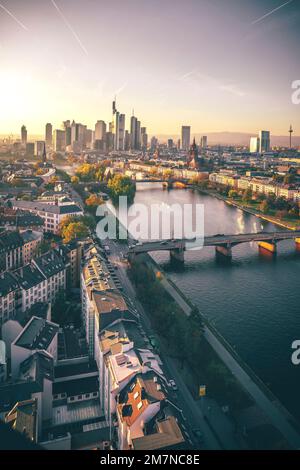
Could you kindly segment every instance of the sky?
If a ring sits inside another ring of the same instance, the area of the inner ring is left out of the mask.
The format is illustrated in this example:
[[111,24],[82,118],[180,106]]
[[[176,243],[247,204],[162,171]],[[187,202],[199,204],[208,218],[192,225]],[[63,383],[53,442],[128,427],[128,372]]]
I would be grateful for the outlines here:
[[126,128],[133,109],[150,134],[179,134],[181,125],[191,125],[193,133],[226,131],[256,133],[260,129],[269,129],[274,135],[285,135],[291,122],[296,133],[300,134],[300,105],[292,104],[292,82],[300,78],[300,0],[135,0],[0,0],[0,134],[18,133],[22,124],[26,124],[29,134],[43,134],[45,122],[51,122],[55,128],[60,128],[62,120],[71,119],[86,124],[92,129],[97,119],[111,120],[111,101],[116,94],[118,110],[126,114]]

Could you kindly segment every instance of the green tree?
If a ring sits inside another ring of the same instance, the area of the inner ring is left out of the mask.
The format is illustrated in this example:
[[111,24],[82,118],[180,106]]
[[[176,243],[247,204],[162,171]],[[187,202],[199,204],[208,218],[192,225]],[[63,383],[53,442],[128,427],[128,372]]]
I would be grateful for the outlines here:
[[267,200],[265,200],[260,203],[259,209],[262,213],[267,214],[269,212],[270,208],[270,206]]

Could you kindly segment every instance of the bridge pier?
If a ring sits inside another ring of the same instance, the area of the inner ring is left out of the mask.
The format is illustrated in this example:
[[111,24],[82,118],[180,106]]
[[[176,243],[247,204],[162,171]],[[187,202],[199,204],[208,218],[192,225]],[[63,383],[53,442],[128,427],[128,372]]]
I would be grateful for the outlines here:
[[225,246],[221,245],[219,245],[215,246],[216,254],[224,256],[228,258],[232,258],[232,248],[230,244],[229,244]]
[[174,262],[183,264],[184,262],[184,249],[182,248],[176,248],[178,249],[174,249],[170,250],[170,255],[171,261],[175,261]]
[[270,252],[274,254],[276,254],[277,250],[277,247],[276,242],[265,242],[261,241],[263,242],[258,242],[259,250],[265,250]]

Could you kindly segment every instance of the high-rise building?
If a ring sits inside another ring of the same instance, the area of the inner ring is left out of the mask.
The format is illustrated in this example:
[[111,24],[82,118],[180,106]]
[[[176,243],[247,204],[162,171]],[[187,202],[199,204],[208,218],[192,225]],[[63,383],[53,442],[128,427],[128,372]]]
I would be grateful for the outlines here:
[[130,134],[128,130],[126,130],[125,133],[125,143],[124,147],[125,151],[126,151],[130,150],[130,146],[131,140]]
[[71,126],[71,140],[70,145],[73,145],[76,141],[77,140],[76,137],[76,124],[74,120],[73,119]]
[[118,150],[120,151],[124,150],[125,140],[125,114],[120,114],[117,110],[114,115],[114,136],[115,134],[114,141],[114,150]]
[[66,133],[65,131],[60,129],[56,129],[54,132],[53,137],[53,143],[54,151],[56,152],[60,152],[65,150],[66,142]]
[[22,146],[26,147],[27,141],[27,130],[25,125],[22,125],[21,130],[21,138]]
[[44,149],[45,141],[36,141],[35,144],[34,152],[35,156],[40,157],[42,157],[44,152]]
[[141,127],[141,142],[142,150],[145,151],[147,150],[148,144],[148,136],[146,127]]
[[260,141],[259,150],[260,153],[269,152],[270,150],[270,131],[261,130],[259,133],[259,137]]
[[174,144],[173,139],[168,139],[167,143],[168,149],[173,149]]
[[188,151],[190,148],[190,135],[191,127],[189,126],[182,126],[181,136],[182,148],[183,150]]
[[205,150],[207,147],[207,136],[202,136],[201,139],[200,146],[202,150]]
[[257,137],[251,137],[250,140],[250,153],[258,153],[260,148],[260,139]]
[[95,140],[103,140],[105,139],[106,129],[106,123],[102,120],[98,120],[96,124],[95,125]]
[[156,150],[158,144],[158,140],[154,135],[151,139],[150,146],[152,151]]
[[46,145],[49,147],[53,146],[52,145],[52,125],[51,123],[47,123],[45,127],[45,137]]
[[130,131],[131,143],[131,149],[134,150],[140,150],[141,146],[141,124],[139,120],[134,116],[132,116],[131,119]]

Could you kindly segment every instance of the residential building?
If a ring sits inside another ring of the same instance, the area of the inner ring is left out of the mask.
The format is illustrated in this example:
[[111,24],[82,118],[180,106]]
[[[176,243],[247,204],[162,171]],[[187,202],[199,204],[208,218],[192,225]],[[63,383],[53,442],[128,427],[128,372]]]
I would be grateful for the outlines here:
[[12,377],[15,381],[19,374],[20,364],[37,352],[42,351],[46,353],[54,359],[54,365],[57,361],[57,339],[59,326],[56,324],[38,317],[32,317],[15,340],[11,345],[11,371]]
[[59,234],[59,227],[62,220],[67,217],[78,216],[82,216],[83,212],[81,208],[74,203],[70,204],[53,205],[48,203],[44,203],[36,201],[30,201],[16,200],[12,203],[14,209],[26,210],[39,216],[43,219],[44,223],[44,232],[51,232],[55,234]]

